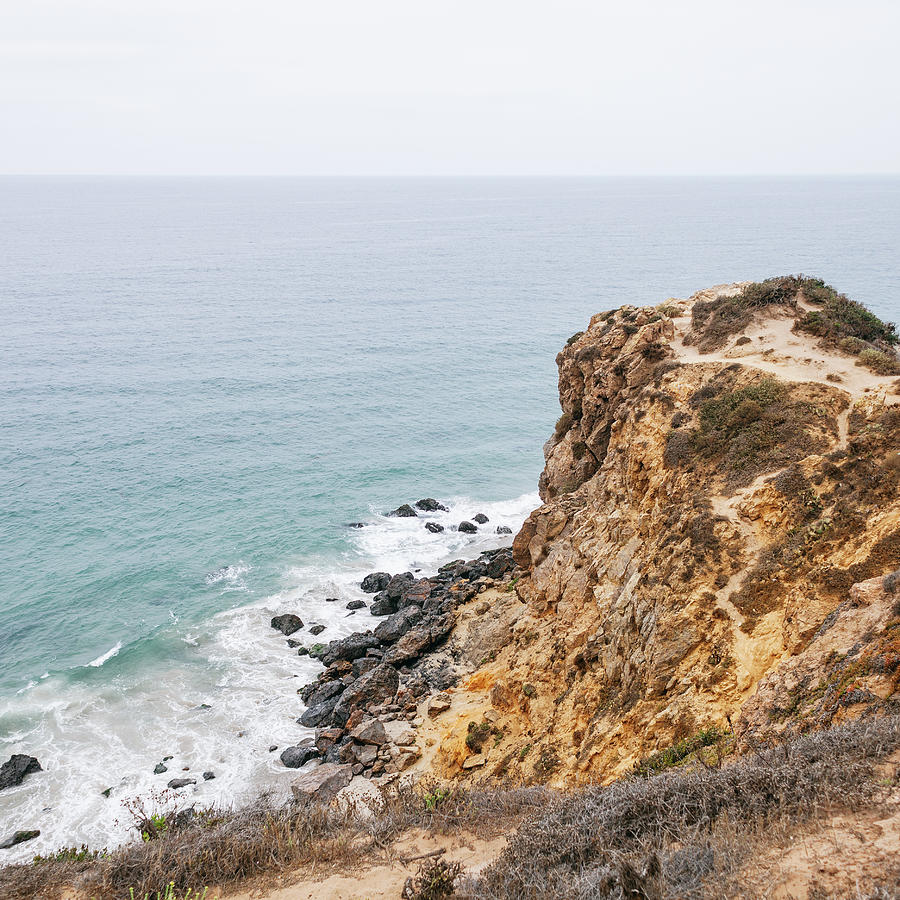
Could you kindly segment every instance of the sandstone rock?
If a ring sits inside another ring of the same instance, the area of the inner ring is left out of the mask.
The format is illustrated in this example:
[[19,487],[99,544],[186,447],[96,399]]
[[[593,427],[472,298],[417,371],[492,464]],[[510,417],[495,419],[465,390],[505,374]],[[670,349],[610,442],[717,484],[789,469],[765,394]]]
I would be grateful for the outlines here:
[[387,735],[384,725],[376,719],[371,719],[362,723],[354,728],[351,733],[351,737],[359,743],[381,745],[387,742]]
[[40,763],[35,757],[22,754],[14,754],[0,768],[0,790],[19,785],[27,775],[42,770]]
[[317,800],[325,802],[331,799],[343,788],[349,783],[352,777],[352,765],[340,765],[329,763],[324,763],[312,771],[304,774],[292,782],[291,789],[296,800],[303,801]]
[[463,763],[462,767],[465,771],[484,766],[486,759],[483,754],[475,754],[468,757]]
[[299,616],[292,614],[283,614],[272,618],[270,624],[272,628],[278,630],[286,636],[289,636],[303,627],[303,623]]
[[427,711],[429,717],[434,718],[443,712],[449,709],[451,705],[451,700],[449,695],[444,693],[439,693],[430,699],[428,704]]

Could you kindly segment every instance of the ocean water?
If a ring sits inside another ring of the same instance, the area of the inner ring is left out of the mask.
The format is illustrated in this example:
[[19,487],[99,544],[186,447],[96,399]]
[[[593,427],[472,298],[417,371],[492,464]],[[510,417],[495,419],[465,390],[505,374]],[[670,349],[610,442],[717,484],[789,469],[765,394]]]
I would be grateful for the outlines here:
[[[292,776],[267,749],[301,739],[299,690],[319,665],[292,652],[267,620],[283,610],[327,626],[319,641],[370,626],[371,616],[345,609],[367,570],[433,570],[445,561],[501,544],[495,525],[517,526],[535,505],[542,446],[557,416],[555,353],[594,313],[624,303],[657,303],[716,283],[793,272],[817,274],[888,319],[900,320],[900,179],[12,179],[0,179],[0,762],[16,751],[37,755],[46,770],[0,794],[0,836],[17,828],[41,828],[41,838],[3,855],[0,864],[64,845],[112,846],[130,838],[124,800],[158,791],[169,778],[212,770],[217,777],[185,793],[200,802],[242,802],[264,789],[284,792]],[[452,512],[436,516],[448,526],[483,510],[492,522],[476,536],[427,533],[421,520],[385,519],[383,512],[426,495],[443,499]],[[163,756],[171,756],[165,776],[151,773]]]

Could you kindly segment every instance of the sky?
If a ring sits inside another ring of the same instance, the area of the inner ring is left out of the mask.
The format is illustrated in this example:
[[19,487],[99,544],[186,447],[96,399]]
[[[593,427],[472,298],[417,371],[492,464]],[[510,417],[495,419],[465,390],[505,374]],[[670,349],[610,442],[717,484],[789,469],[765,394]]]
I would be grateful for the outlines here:
[[669,0],[544,0],[335,0],[311,3],[306,0],[8,0],[0,5],[0,174],[307,175],[598,175],[867,174],[900,172],[900,0]]

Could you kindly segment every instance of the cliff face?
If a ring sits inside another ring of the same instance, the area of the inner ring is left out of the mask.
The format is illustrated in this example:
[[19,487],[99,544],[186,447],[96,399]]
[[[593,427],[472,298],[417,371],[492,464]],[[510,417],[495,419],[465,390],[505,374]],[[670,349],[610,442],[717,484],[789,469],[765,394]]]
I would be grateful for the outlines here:
[[[894,703],[900,667],[900,585],[885,576],[900,567],[900,383],[896,371],[889,329],[819,283],[793,279],[760,294],[759,285],[725,285],[653,307],[622,309],[596,316],[557,356],[562,416],[547,446],[540,490],[543,502],[515,538],[514,557],[524,573],[511,593],[493,597],[493,617],[504,622],[504,638],[487,651],[463,687],[454,726],[436,730],[437,763],[446,775],[458,769],[474,749],[488,770],[558,780],[616,777],[645,755],[712,726],[733,731],[740,748],[788,726],[826,723]],[[486,750],[464,739],[489,723],[494,737]],[[454,638],[457,654],[466,654],[465,628]]]

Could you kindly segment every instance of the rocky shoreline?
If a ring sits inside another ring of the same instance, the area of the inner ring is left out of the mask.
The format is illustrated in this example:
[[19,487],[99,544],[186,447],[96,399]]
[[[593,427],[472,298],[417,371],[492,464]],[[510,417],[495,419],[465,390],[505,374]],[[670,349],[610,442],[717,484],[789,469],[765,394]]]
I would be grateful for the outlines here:
[[[356,632],[327,644],[307,646],[290,636],[287,642],[301,654],[319,659],[325,667],[316,680],[297,691],[306,708],[297,721],[304,727],[315,728],[315,735],[283,750],[279,756],[285,767],[305,770],[292,787],[295,797],[333,794],[357,775],[384,784],[415,763],[423,753],[415,737],[424,715],[435,716],[449,706],[442,693],[456,685],[459,677],[451,658],[444,654],[438,662],[433,652],[444,645],[456,625],[458,609],[489,588],[508,586],[518,572],[510,547],[485,551],[472,561],[453,560],[430,577],[416,577],[411,573],[372,572],[361,581],[360,589],[373,596],[368,612],[383,620],[372,630]],[[289,636],[304,625],[293,613],[273,617],[270,626]],[[410,516],[411,506],[399,506],[397,514]]]

